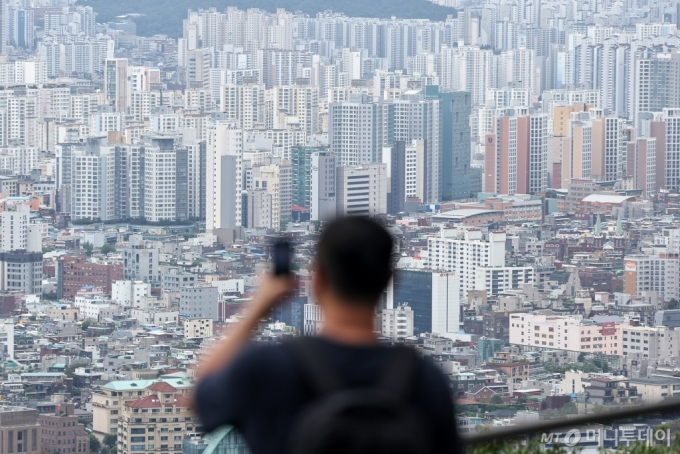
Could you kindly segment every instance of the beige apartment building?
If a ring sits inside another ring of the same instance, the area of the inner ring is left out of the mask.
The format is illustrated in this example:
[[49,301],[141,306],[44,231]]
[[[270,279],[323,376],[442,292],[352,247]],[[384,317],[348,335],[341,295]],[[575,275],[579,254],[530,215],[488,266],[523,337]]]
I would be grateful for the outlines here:
[[140,398],[125,403],[118,421],[118,454],[138,454],[142,453],[152,454],[157,453],[182,454],[182,441],[184,434],[197,431],[198,419],[190,410],[190,398],[181,390],[166,382],[159,381],[146,388]]
[[[158,380],[127,380],[123,381],[112,381],[94,391],[92,396],[93,412],[93,430],[96,434],[103,435],[117,432],[119,425],[119,420],[123,412],[124,406],[126,402],[134,401],[145,397],[145,391],[154,384],[159,383]],[[187,396],[193,387],[188,379],[162,379],[160,383],[166,383],[177,389],[177,393]]]
[[185,338],[209,338],[213,336],[213,320],[205,318],[200,318],[198,319],[192,319],[184,321],[184,334]]

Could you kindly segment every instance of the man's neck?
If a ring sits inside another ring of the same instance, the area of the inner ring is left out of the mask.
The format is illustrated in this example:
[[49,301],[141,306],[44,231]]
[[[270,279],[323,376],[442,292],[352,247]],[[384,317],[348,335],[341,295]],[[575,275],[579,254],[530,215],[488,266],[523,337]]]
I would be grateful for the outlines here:
[[342,344],[362,346],[363,345],[373,345],[377,343],[377,337],[374,331],[374,314],[372,308],[360,307],[334,301],[322,305],[325,320],[321,336],[328,339]]

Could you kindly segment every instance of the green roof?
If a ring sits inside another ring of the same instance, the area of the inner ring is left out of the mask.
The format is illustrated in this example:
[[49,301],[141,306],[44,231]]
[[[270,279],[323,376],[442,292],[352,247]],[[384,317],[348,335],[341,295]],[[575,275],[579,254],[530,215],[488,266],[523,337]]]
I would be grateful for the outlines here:
[[[103,388],[115,391],[138,390],[146,388],[159,380],[122,380],[118,381],[112,381],[103,386]],[[167,383],[176,388],[187,388],[193,386],[188,379],[163,379],[159,381]]]
[[56,363],[52,365],[51,368],[64,369],[66,368],[66,365],[62,363]]

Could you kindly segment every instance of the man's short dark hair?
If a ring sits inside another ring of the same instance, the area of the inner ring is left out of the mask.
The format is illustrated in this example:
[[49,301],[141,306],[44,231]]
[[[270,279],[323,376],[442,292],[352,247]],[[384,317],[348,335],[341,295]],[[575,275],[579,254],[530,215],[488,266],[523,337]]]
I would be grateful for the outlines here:
[[349,302],[360,304],[372,305],[376,303],[391,277],[391,257],[393,242],[388,232],[375,221],[362,217],[344,217],[333,221],[324,228],[319,241],[316,260],[324,279],[340,297]]

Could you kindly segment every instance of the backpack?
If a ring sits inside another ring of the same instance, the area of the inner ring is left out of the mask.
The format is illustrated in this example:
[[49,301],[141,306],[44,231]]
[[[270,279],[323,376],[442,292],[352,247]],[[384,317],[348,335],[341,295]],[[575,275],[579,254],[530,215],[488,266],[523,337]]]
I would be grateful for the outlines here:
[[347,387],[322,352],[318,339],[306,337],[290,340],[288,344],[301,365],[313,388],[315,398],[303,411],[293,427],[290,439],[289,454],[431,454],[431,444],[423,415],[413,406],[406,399],[413,386],[420,359],[412,348],[404,347],[384,348],[389,357],[375,386],[359,388]]

